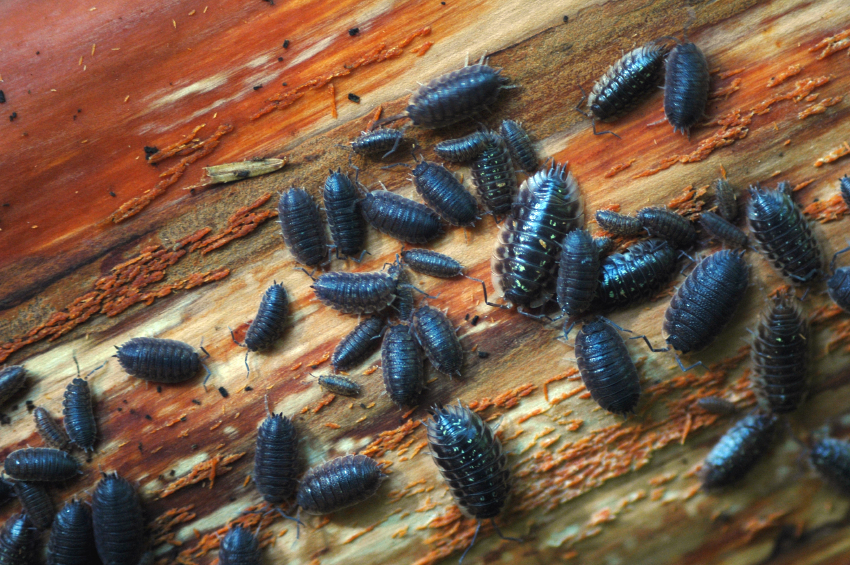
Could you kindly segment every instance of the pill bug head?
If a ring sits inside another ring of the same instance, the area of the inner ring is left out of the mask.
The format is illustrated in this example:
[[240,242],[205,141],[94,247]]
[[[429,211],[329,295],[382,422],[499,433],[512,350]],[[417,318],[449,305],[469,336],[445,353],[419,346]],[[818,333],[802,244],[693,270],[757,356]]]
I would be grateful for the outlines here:
[[40,534],[26,513],[18,513],[9,517],[0,531],[0,558],[10,565],[26,565],[32,562],[31,557],[38,553],[36,549]]
[[48,565],[55,565],[92,563],[96,562],[95,551],[96,553],[91,511],[89,505],[75,499],[65,503],[56,516],[51,531],[48,547]]
[[220,565],[259,565],[261,557],[261,552],[259,541],[250,530],[239,525],[232,526],[221,541],[219,553],[219,559]]

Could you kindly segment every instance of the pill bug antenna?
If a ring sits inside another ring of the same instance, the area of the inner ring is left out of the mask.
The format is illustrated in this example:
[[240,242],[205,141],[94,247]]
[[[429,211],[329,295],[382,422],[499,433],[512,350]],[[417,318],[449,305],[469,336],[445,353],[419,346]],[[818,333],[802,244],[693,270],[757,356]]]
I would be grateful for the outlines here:
[[829,264],[830,275],[834,275],[836,270],[836,265],[838,257],[846,252],[850,251],[850,242],[848,242],[848,247],[835,252]]
[[72,354],[72,358],[75,364],[77,373],[77,377],[80,378],[81,375],[80,368],[75,352],[73,353]]
[[309,272],[305,269],[302,267],[297,267],[293,270],[299,270],[303,272],[315,282],[318,280],[313,276],[316,270],[317,269],[313,269],[313,271]]
[[[108,364],[108,360],[107,360],[91,370],[85,377],[85,379],[87,379],[94,373]],[[79,366],[77,366],[78,372],[78,376],[79,374]]]
[[701,360],[686,367],[683,364],[678,354],[679,353],[675,354],[675,359],[682,372],[687,372],[699,366],[704,366]]
[[403,119],[407,118],[408,114],[405,112],[380,119],[376,121],[369,127],[368,131],[373,131],[382,126],[389,123]]

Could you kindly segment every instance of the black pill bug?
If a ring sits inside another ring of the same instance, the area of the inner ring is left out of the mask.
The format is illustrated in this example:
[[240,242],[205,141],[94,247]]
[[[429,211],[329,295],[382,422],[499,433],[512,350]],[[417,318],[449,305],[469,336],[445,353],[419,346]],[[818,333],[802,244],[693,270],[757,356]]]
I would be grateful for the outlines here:
[[831,299],[841,308],[846,312],[850,312],[850,267],[835,268],[837,257],[845,252],[850,251],[849,247],[835,253],[830,263],[830,269],[831,275],[827,282],[827,291]]
[[700,261],[683,282],[672,299],[665,313],[664,330],[667,334],[666,342],[676,350],[684,353],[703,350],[713,341],[732,317],[738,305],[744,296],[748,285],[748,268],[740,251],[720,250]]
[[539,166],[539,160],[530,137],[520,123],[512,120],[503,120],[500,127],[500,133],[516,163],[528,174],[533,174]]
[[410,325],[403,323],[390,326],[384,336],[382,346],[382,373],[386,391],[391,400],[399,406],[411,406],[415,405],[421,392],[425,386],[423,364],[420,349],[413,335]]
[[331,359],[331,363],[335,371],[346,371],[363,360],[380,346],[380,338],[386,325],[386,319],[376,316],[372,316],[364,319],[348,334],[342,339],[334,350]]
[[404,129],[383,128],[370,131],[363,132],[351,142],[351,149],[357,154],[367,156],[376,156],[381,155],[383,159],[395,152],[401,142],[404,138]]
[[67,450],[71,448],[71,442],[62,426],[56,420],[45,408],[39,406],[34,409],[33,414],[33,419],[39,434],[47,445],[56,449]]
[[50,534],[48,546],[48,565],[89,565],[96,562],[94,535],[91,510],[88,505],[78,500],[73,500],[65,503],[56,516]]
[[15,494],[33,525],[39,530],[45,530],[49,528],[53,522],[55,513],[55,507],[48,492],[41,483],[21,481],[16,481],[13,485]]
[[730,415],[738,412],[735,403],[720,397],[714,396],[700,397],[696,403],[697,406],[707,412],[720,415]]
[[834,438],[824,438],[815,442],[810,449],[809,459],[812,465],[827,481],[846,495],[850,495],[850,443]]
[[689,137],[691,128],[703,117],[709,93],[710,79],[708,64],[703,52],[693,43],[685,42],[677,45],[671,50],[667,58],[664,91],[664,110],[668,121],[673,127],[675,132],[680,130]]
[[460,262],[450,256],[426,249],[414,248],[403,250],[400,255],[403,262],[415,272],[438,278],[453,278],[459,276],[465,276],[463,272],[464,267]]
[[92,516],[96,548],[103,565],[136,565],[141,560],[145,546],[145,520],[140,500],[134,487],[125,479],[116,473],[103,475],[97,485],[92,496]]
[[598,237],[594,237],[593,240],[595,246],[600,257],[607,256],[614,249],[616,244],[613,239],[603,236]]
[[744,248],[748,247],[749,241],[747,236],[743,231],[720,215],[710,211],[701,213],[698,222],[701,227],[712,236],[735,247]]
[[679,247],[689,247],[696,239],[696,232],[691,222],[682,216],[669,210],[657,207],[646,207],[637,212],[637,218],[645,229],[654,237],[664,239]]
[[426,206],[420,203],[385,190],[369,191],[360,203],[361,209],[365,219],[373,227],[379,231],[401,241],[412,243],[425,243],[434,239],[443,233],[443,226],[439,215]]
[[7,565],[30,565],[34,563],[33,558],[37,551],[36,547],[39,539],[39,534],[25,513],[11,515],[0,530],[0,564]]
[[576,229],[566,235],[560,257],[556,290],[557,302],[564,316],[568,318],[577,316],[587,310],[591,305],[599,283],[600,263],[598,250],[593,239],[587,231],[582,229]]
[[500,135],[493,132],[484,134],[484,147],[480,155],[472,161],[470,172],[472,176],[473,183],[485,207],[498,217],[509,213],[517,188],[517,178],[506,141]]
[[415,338],[422,348],[434,368],[439,372],[449,376],[456,375],[460,376],[463,363],[463,349],[455,329],[445,314],[438,309],[425,305],[416,309],[413,315],[412,327]]
[[357,383],[345,377],[337,375],[322,375],[317,377],[318,383],[321,387],[334,394],[349,397],[358,397],[361,393],[361,386]]
[[0,406],[11,398],[16,392],[22,388],[26,380],[26,372],[23,366],[12,365],[0,370]]
[[484,149],[486,140],[486,133],[477,131],[461,138],[445,140],[437,143],[433,149],[435,154],[442,159],[449,162],[458,163],[468,162],[479,156]]
[[782,293],[775,296],[763,312],[753,337],[752,357],[755,370],[752,379],[753,386],[761,406],[775,413],[787,413],[795,410],[803,401],[808,391],[809,376],[807,372],[808,324],[796,302],[796,298],[789,293]]
[[360,209],[358,193],[353,181],[339,169],[335,172],[331,171],[323,187],[323,201],[337,257],[350,257],[359,262],[365,253],[364,246],[366,234],[366,225]]
[[614,414],[625,415],[633,413],[641,395],[640,377],[623,339],[615,328],[600,317],[584,323],[575,340],[575,355],[578,368],[583,382],[593,398],[602,408]]
[[671,277],[675,269],[676,261],[675,251],[666,240],[651,239],[633,244],[622,253],[613,254],[601,260],[599,283],[594,301],[592,305],[594,309],[604,310],[636,304],[653,296]]
[[327,260],[328,250],[324,227],[318,208],[313,198],[306,190],[299,188],[292,188],[281,193],[278,205],[278,210],[282,232],[285,242],[298,262],[308,266],[315,266],[319,265]]
[[643,225],[639,219],[631,216],[625,215],[609,210],[597,210],[595,217],[598,225],[606,232],[617,236],[630,237],[640,234],[643,230]]
[[844,201],[848,208],[850,208],[850,176],[846,175],[840,179],[840,193]]
[[543,169],[524,181],[509,217],[502,227],[491,262],[491,274],[494,287],[503,291],[505,300],[514,305],[536,307],[546,302],[555,290],[554,272],[556,268],[561,242],[567,233],[582,226],[584,218],[582,198],[578,184],[573,175],[566,172],[566,165],[553,164],[549,169]]
[[750,198],[747,208],[747,214],[750,230],[764,252],[773,263],[785,276],[798,283],[812,282],[822,275],[822,263],[821,252],[805,218],[790,196],[779,190],[764,189],[756,184],[749,188]]
[[257,489],[268,503],[278,504],[294,496],[297,488],[297,477],[301,469],[298,458],[298,438],[297,431],[292,421],[281,414],[273,413],[269,408],[267,399],[266,404],[268,415],[258,427],[254,463],[253,480]]
[[718,214],[726,220],[730,222],[734,221],[738,214],[738,208],[736,192],[734,188],[725,178],[717,178],[713,184]]
[[500,537],[504,538],[494,520],[501,512],[510,494],[512,483],[507,457],[498,439],[480,417],[458,401],[457,406],[435,406],[430,410],[431,418],[426,423],[429,447],[434,461],[448,485],[455,502],[468,515],[479,521],[472,542],[461,558],[461,562],[474,543],[482,520],[490,519]]
[[260,565],[261,559],[261,550],[259,541],[256,537],[250,530],[239,525],[235,525],[229,529],[227,533],[221,541],[219,551],[219,565]]
[[74,378],[66,388],[63,401],[64,426],[70,440],[75,445],[88,453],[93,451],[97,435],[97,426],[93,411],[91,392],[88,382],[84,379]]
[[701,472],[703,489],[712,489],[728,486],[742,479],[768,450],[771,446],[778,417],[772,414],[753,413],[746,416],[734,424],[721,438],[706,457]]
[[[153,382],[174,384],[188,380],[197,374],[202,365],[200,357],[193,347],[183,342],[175,340],[158,338],[139,337],[131,339],[118,347],[116,356],[123,369],[132,376]],[[209,370],[204,382],[209,378]]]
[[371,272],[367,273],[331,272],[321,275],[311,286],[316,297],[326,305],[344,313],[371,313],[381,311],[392,303],[395,298],[398,281],[398,273]]
[[288,295],[283,285],[275,281],[264,293],[257,313],[246,333],[244,340],[244,345],[250,351],[260,351],[268,349],[281,337],[285,328],[289,310]]
[[400,262],[395,262],[389,271],[398,276],[398,284],[396,292],[396,297],[391,307],[397,318],[402,321],[409,321],[412,317],[415,306],[415,298],[411,279],[408,272]]
[[471,227],[479,217],[477,201],[464,187],[452,171],[437,163],[421,160],[412,171],[415,189],[432,209],[434,209],[445,221],[455,226]]
[[5,458],[4,467],[6,474],[13,479],[24,481],[62,482],[75,477],[80,473],[80,464],[75,458],[65,451],[53,448],[46,448],[40,447],[19,449],[12,452]]
[[368,456],[360,455],[345,455],[309,469],[300,482],[296,500],[299,507],[309,514],[318,515],[331,513],[361,503],[375,494],[386,477],[380,465]]

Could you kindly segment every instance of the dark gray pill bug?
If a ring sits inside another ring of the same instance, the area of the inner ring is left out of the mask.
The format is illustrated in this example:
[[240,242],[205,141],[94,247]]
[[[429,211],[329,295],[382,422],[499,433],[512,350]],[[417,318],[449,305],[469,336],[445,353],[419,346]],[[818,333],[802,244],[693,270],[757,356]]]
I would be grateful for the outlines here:
[[75,458],[65,451],[53,448],[26,448],[13,451],[4,460],[4,470],[9,477],[20,481],[55,482],[61,482],[76,477],[80,472],[80,464]]
[[35,563],[33,558],[37,553],[37,545],[40,535],[29,518],[25,513],[13,514],[5,523],[0,531],[0,564],[7,565],[31,565]]
[[470,161],[479,156],[484,149],[486,138],[484,132],[476,131],[466,136],[456,139],[445,140],[438,143],[433,148],[436,155],[446,161],[456,163],[461,163]]
[[798,299],[789,293],[780,293],[773,298],[762,313],[759,323],[753,335],[752,356],[755,371],[751,381],[761,406],[776,414],[792,412],[802,403],[808,392],[809,378],[807,366],[809,335],[807,321],[796,303]]
[[664,104],[665,114],[669,123],[674,127],[674,132],[679,131],[689,136],[691,127],[703,117],[709,93],[710,79],[708,64],[702,51],[693,43],[687,42],[675,46],[670,52],[667,58],[664,91]]
[[317,378],[320,386],[329,392],[334,394],[349,397],[358,397],[361,393],[361,386],[357,383],[345,377],[337,375],[322,375]]
[[717,208],[717,211],[721,217],[730,222],[734,221],[738,214],[738,208],[736,192],[730,183],[724,178],[717,178],[713,184]]
[[141,559],[146,545],[145,534],[145,520],[140,500],[134,487],[125,479],[114,472],[103,476],[97,484],[92,497],[92,516],[96,548],[103,565],[136,565]]
[[48,546],[48,565],[89,565],[96,562],[96,552],[91,510],[88,505],[78,500],[73,500],[68,502],[60,509],[55,518],[51,531]]
[[485,207],[497,216],[509,214],[517,188],[517,178],[506,141],[498,134],[494,132],[484,134],[485,139],[483,151],[471,164],[471,172],[473,183]]
[[772,414],[755,413],[746,416],[733,425],[722,437],[706,457],[701,472],[703,488],[710,489],[728,486],[742,479],[768,450],[771,446],[778,417]]
[[832,438],[824,438],[814,443],[810,450],[809,459],[813,467],[830,483],[844,494],[850,496],[850,443]]
[[48,492],[45,488],[42,483],[19,481],[13,482],[13,487],[15,494],[33,525],[40,530],[46,530],[50,527],[54,519],[55,511],[55,507]]
[[833,258],[830,263],[831,276],[827,281],[827,291],[831,299],[841,308],[846,312],[850,312],[850,267],[835,268],[836,260],[839,255],[850,250],[850,246],[834,254]]
[[63,403],[64,427],[71,442],[79,448],[89,453],[93,450],[97,435],[97,426],[93,411],[93,406],[91,392],[88,382],[84,379],[74,378],[65,389]]
[[565,317],[569,318],[581,314],[590,307],[594,297],[599,283],[600,267],[600,261],[597,247],[593,239],[586,230],[576,229],[567,234],[562,247],[559,263],[556,295],[558,304]]
[[443,226],[439,215],[426,206],[417,202],[385,190],[378,190],[367,193],[360,205],[364,217],[369,224],[379,231],[401,241],[422,244],[434,239],[443,233]]
[[429,206],[439,214],[446,221],[454,226],[471,227],[478,218],[478,203],[457,178],[453,172],[438,163],[421,160],[412,171],[415,188]]
[[795,282],[800,283],[812,282],[820,278],[823,274],[820,248],[810,229],[807,221],[789,195],[777,190],[762,189],[759,185],[754,185],[749,188],[750,198],[747,208],[747,214],[750,230],[764,252],[778,270]]
[[850,176],[844,175],[840,180],[840,193],[847,207],[850,208]]
[[352,180],[339,169],[335,172],[331,171],[323,187],[323,201],[337,257],[350,257],[359,262],[363,256],[366,233],[366,225],[360,209],[358,190]]
[[395,298],[398,278],[398,274],[378,272],[361,273],[339,272],[330,272],[320,276],[311,286],[316,297],[326,305],[344,313],[371,313],[381,311],[392,303]]
[[257,489],[268,503],[277,504],[289,499],[295,494],[297,487],[297,477],[301,469],[298,457],[298,440],[297,431],[292,421],[281,414],[272,413],[267,407],[268,415],[259,426],[257,433],[253,478]]
[[261,561],[261,550],[259,541],[250,530],[239,525],[236,525],[231,527],[220,543],[219,554],[219,565],[260,565]]
[[408,272],[400,262],[395,262],[388,271],[392,275],[397,277],[396,297],[390,307],[400,321],[409,321],[415,308],[415,298],[411,279]]
[[593,240],[595,246],[597,250],[598,255],[601,257],[608,255],[615,247],[615,241],[608,237],[594,237]]
[[39,434],[44,442],[50,447],[62,450],[67,450],[71,448],[71,443],[64,429],[48,411],[42,407],[36,407],[33,412],[33,419]]
[[386,325],[386,321],[383,317],[373,316],[364,319],[348,334],[342,339],[334,350],[331,359],[331,363],[335,371],[345,371],[362,361],[380,346],[382,334]]
[[732,246],[742,248],[748,247],[749,241],[747,235],[736,226],[719,215],[709,211],[701,213],[698,222],[701,227],[712,236]]
[[14,487],[13,483],[8,481],[1,477],[0,478],[0,507],[15,497]]
[[362,455],[345,455],[309,469],[300,482],[296,499],[299,507],[309,514],[318,515],[332,513],[359,504],[375,494],[386,477],[380,465],[369,457]]
[[623,252],[610,255],[601,260],[599,284],[592,308],[604,310],[636,304],[653,296],[671,277],[675,271],[676,259],[675,251],[667,241],[655,239],[634,243]]
[[153,382],[174,384],[185,381],[196,375],[201,367],[201,361],[199,356],[192,346],[180,341],[168,339],[140,337],[127,341],[118,348],[116,356],[123,369],[132,376]]
[[280,338],[284,331],[289,313],[289,305],[287,293],[282,284],[274,282],[264,293],[257,313],[246,333],[244,340],[244,345],[250,351],[260,351],[269,349]]
[[640,234],[643,230],[644,226],[639,219],[631,216],[625,215],[609,210],[597,210],[595,217],[598,225],[606,232],[617,236],[630,237]]
[[279,220],[285,242],[298,262],[308,266],[316,266],[326,261],[328,256],[328,250],[324,227],[318,207],[312,197],[306,190],[299,188],[292,188],[281,193],[278,205]]
[[633,413],[641,395],[640,377],[623,339],[615,328],[601,318],[597,318],[584,324],[575,339],[575,355],[577,364],[583,383],[595,401],[604,409],[614,414],[625,415]]
[[382,373],[386,391],[391,400],[399,406],[414,406],[425,386],[424,371],[420,349],[408,324],[403,323],[396,325],[390,326],[384,336],[382,344]]
[[684,353],[703,350],[715,339],[730,320],[746,292],[748,284],[748,269],[741,251],[721,250],[710,255],[698,263],[678,289],[665,312],[664,330],[667,334],[666,342],[676,350]]
[[434,368],[441,373],[449,376],[456,375],[460,376],[463,363],[463,349],[455,329],[445,314],[438,309],[425,305],[416,309],[413,315],[412,327],[414,335]]
[[458,261],[449,256],[433,251],[425,249],[414,248],[401,251],[401,260],[415,272],[438,278],[452,278],[463,275],[463,265]]
[[26,380],[26,372],[23,366],[14,365],[3,368],[0,372],[0,406],[11,398],[16,392],[22,388]]
[[514,159],[525,172],[529,174],[533,174],[539,166],[539,159],[529,136],[520,123],[512,120],[503,120],[500,129],[500,134],[505,141]]
[[384,159],[395,151],[404,138],[404,129],[398,129],[386,128],[363,132],[351,142],[351,147],[355,154],[374,157],[379,156]]
[[678,247],[689,247],[696,239],[696,232],[693,225],[689,220],[674,212],[658,207],[647,207],[640,210],[637,214],[637,218],[651,236],[667,240]]
[[733,402],[716,396],[700,397],[696,402],[697,406],[707,412],[719,415],[730,415],[737,412],[737,407]]

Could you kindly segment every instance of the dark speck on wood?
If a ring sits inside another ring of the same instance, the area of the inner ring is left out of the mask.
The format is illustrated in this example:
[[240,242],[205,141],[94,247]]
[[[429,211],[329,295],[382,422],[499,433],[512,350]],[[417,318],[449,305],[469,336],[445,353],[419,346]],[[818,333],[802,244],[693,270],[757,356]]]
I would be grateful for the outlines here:
[[229,392],[223,387],[219,387],[219,389],[218,389],[222,397],[226,398],[229,396]]

